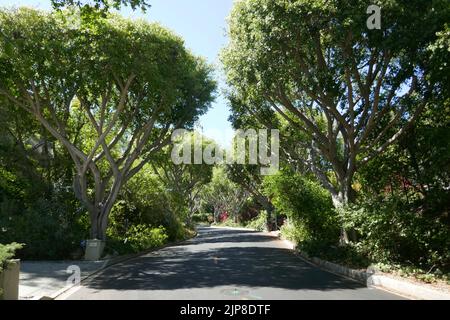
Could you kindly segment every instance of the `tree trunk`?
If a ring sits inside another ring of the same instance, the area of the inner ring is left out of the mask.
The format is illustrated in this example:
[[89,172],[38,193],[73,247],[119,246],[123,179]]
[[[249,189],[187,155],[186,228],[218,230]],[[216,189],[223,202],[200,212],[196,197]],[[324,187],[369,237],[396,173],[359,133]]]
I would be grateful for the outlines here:
[[266,196],[259,194],[257,194],[257,198],[258,202],[262,205],[267,214],[266,225],[269,232],[275,230],[271,230],[273,229],[273,225],[272,223],[274,208],[272,204]]
[[215,224],[219,223],[219,210],[218,208],[214,208],[214,223],[217,223]]
[[98,179],[95,185],[95,191],[93,196],[94,200],[91,200],[88,195],[86,184],[87,179],[86,176],[80,177],[78,174],[74,179],[74,188],[76,196],[85,206],[89,213],[91,225],[90,236],[91,239],[106,240],[106,233],[108,225],[110,213],[117,198],[122,184],[122,179],[120,178],[115,180],[108,196],[106,198],[105,193],[104,184]]
[[99,222],[98,220],[99,225],[99,229],[98,232],[99,236],[98,239],[101,240],[106,241],[106,233],[108,225],[110,209],[107,213],[106,208],[101,214],[99,217]]
[[99,208],[97,205],[91,212],[89,212],[90,216],[91,226],[90,235],[91,239],[96,239],[106,241],[106,233],[108,225],[109,219],[109,215],[112,207]]
[[[339,192],[332,194],[332,199],[334,207],[337,209],[344,207],[354,202],[356,193],[355,192],[351,185],[352,178],[346,178],[342,180],[344,181],[339,181]],[[356,241],[357,239],[355,230],[351,229],[352,230],[347,230],[342,227],[341,230],[340,243],[345,245],[352,241]]]
[[[109,221],[109,216],[111,211],[118,196],[123,183],[122,176],[116,177],[106,202],[102,207],[100,211],[99,220],[98,222],[99,224],[98,230],[99,238],[97,239],[106,241],[106,233]],[[97,191],[103,196],[103,191],[101,188]],[[101,195],[100,199],[104,197]]]
[[90,236],[91,239],[98,239],[98,217],[99,213],[97,209],[96,209],[91,212],[89,212],[91,225]]

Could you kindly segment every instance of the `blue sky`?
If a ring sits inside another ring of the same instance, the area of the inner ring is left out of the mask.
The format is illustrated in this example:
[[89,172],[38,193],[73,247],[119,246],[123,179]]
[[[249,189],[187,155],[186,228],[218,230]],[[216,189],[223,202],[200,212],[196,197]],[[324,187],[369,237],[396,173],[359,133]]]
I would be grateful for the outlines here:
[[[132,18],[143,18],[149,21],[157,21],[169,28],[185,39],[186,46],[191,49],[193,53],[205,57],[208,61],[216,66],[216,77],[219,81],[220,87],[223,87],[223,76],[220,71],[218,56],[220,50],[227,44],[226,29],[226,19],[232,7],[233,0],[148,0],[152,6],[145,14],[139,10],[134,12],[128,8],[121,9],[121,13],[125,16]],[[232,134],[231,126],[227,121],[229,113],[225,100],[220,94],[221,88],[219,88],[217,98],[212,108],[200,121],[198,130],[202,130],[206,136],[213,138],[224,147],[229,147]],[[0,6],[14,6],[18,7],[24,5],[46,10],[51,9],[50,0],[33,1],[29,0],[0,0]]]

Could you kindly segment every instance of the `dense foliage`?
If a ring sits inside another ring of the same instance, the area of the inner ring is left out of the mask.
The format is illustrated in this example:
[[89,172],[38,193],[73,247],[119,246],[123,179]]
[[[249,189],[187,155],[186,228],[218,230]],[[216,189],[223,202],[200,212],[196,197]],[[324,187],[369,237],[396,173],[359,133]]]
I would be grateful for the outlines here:
[[86,215],[77,214],[76,210],[72,207],[65,204],[63,199],[55,197],[50,199],[37,199],[32,206],[21,209],[3,206],[1,210],[0,223],[2,227],[0,234],[0,243],[6,243],[15,241],[27,244],[19,253],[19,258],[32,259],[41,259],[70,258],[73,252],[80,247],[80,241],[87,238],[88,232],[88,221]]
[[[450,6],[449,1],[376,1],[382,9],[381,30],[371,30],[366,26],[368,1],[244,0],[236,3],[229,19],[230,42],[222,54],[229,87],[228,99],[232,113],[230,120],[235,127],[279,128],[281,138],[281,159],[284,169],[276,176],[263,178],[264,191],[278,215],[287,215],[287,222],[281,228],[282,234],[298,243],[300,249],[312,254],[357,267],[367,267],[371,262],[405,268],[433,277],[450,271],[449,243],[450,239],[450,137],[449,106],[450,42],[448,21]],[[248,176],[241,167],[231,177],[246,182]]]
[[399,199],[394,197],[390,197],[384,201],[380,202],[376,201],[363,203],[358,206],[341,210],[340,216],[344,225],[355,230],[358,236],[358,253],[373,262],[386,263],[396,263],[406,265],[414,264],[426,270],[437,271],[449,271],[450,251],[450,233],[447,225],[437,218],[431,218],[417,213],[416,209],[407,205]]
[[1,245],[0,243],[0,274],[7,265],[8,261],[14,258],[16,251],[22,249],[24,245],[16,243],[12,243],[7,245]]
[[124,235],[115,234],[111,231],[109,234],[108,250],[113,254],[138,253],[153,248],[158,248],[163,246],[167,242],[168,238],[165,228],[161,226],[156,228],[149,227],[148,225],[140,225],[133,225],[128,229]]
[[[447,0],[437,1],[376,1],[383,9],[383,24],[381,30],[370,30],[367,26],[367,8],[371,3],[365,0],[349,1],[298,0],[294,1],[272,0],[244,0],[236,3],[230,17],[230,43],[224,51],[222,59],[224,63],[228,82],[235,97],[242,103],[235,105],[240,112],[249,112],[263,125],[267,125],[271,111],[280,115],[299,132],[306,134],[309,140],[305,147],[308,165],[322,185],[330,192],[336,207],[354,201],[353,179],[358,170],[399,140],[415,122],[426,106],[433,102],[433,98],[438,85],[429,82],[429,61],[424,56],[428,46],[436,41],[437,33],[443,30],[450,14],[450,7]],[[418,30],[412,34],[409,30]]]
[[258,216],[251,220],[249,222],[246,226],[247,228],[259,231],[267,231],[267,225],[268,215],[266,211],[262,211]]
[[[32,259],[81,258],[81,240],[91,238],[106,239],[107,235],[117,242],[138,239],[128,249],[134,251],[147,246],[159,245],[167,240],[183,239],[187,234],[184,223],[188,203],[174,200],[184,196],[170,191],[169,181],[155,181],[160,169],[171,163],[170,154],[163,152],[170,143],[172,132],[180,128],[189,129],[208,108],[213,98],[215,83],[210,76],[211,70],[204,60],[193,55],[184,47],[183,40],[158,24],[131,21],[109,14],[99,16],[91,23],[81,18],[74,8],[47,13],[27,8],[0,11],[0,147],[0,243],[19,241],[28,244],[21,253],[22,258]],[[195,183],[206,182],[203,176],[195,175],[192,179]],[[133,5],[145,3],[141,1],[119,1]],[[153,161],[152,169],[145,167]]]
[[289,170],[282,170],[277,175],[266,178],[264,182],[265,192],[272,201],[278,211],[283,212],[289,220],[287,226],[291,225],[298,229],[298,232],[293,240],[297,242],[302,246],[314,244],[320,244],[323,246],[334,244],[339,235],[338,219],[334,210],[330,194],[316,182],[293,172]]
[[[73,11],[63,11],[50,14],[30,9],[22,8],[17,10],[4,10],[0,12],[0,23],[2,30],[0,41],[2,69],[0,73],[0,95],[12,106],[30,114],[69,155],[74,167],[73,180],[73,192],[90,214],[91,238],[105,239],[110,213],[122,188],[145,164],[154,159],[159,151],[169,144],[172,132],[180,128],[192,128],[194,123],[208,108],[213,98],[215,83],[210,77],[210,68],[203,60],[192,55],[184,46],[183,40],[158,24],[131,21],[112,14],[97,20],[95,24],[87,24]],[[36,46],[36,40],[42,45]]]
[[[23,245],[22,244],[14,243],[10,243],[12,244],[4,245],[0,244],[0,274],[1,276],[3,270],[7,268],[8,266],[9,261],[14,257],[17,250],[22,249]],[[0,300],[2,299],[3,291],[3,290],[0,286]]]

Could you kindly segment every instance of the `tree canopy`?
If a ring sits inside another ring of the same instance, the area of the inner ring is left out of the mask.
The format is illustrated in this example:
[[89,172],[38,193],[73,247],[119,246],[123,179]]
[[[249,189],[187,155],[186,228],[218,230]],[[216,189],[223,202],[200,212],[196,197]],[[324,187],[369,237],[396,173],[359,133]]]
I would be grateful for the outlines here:
[[[210,69],[203,60],[194,56],[186,50],[181,39],[157,24],[149,24],[143,21],[135,22],[116,16],[110,16],[98,20],[96,24],[84,24],[73,12],[65,11],[49,14],[29,9],[20,9],[16,11],[1,11],[0,16],[1,33],[0,44],[0,63],[4,66],[0,72],[0,95],[5,98],[13,105],[33,115],[59,143],[65,147],[76,167],[74,188],[77,195],[91,213],[93,228],[93,237],[104,238],[107,224],[107,217],[122,186],[148,162],[154,154],[170,142],[171,132],[178,128],[191,128],[198,117],[207,110],[212,99],[215,83],[210,76]],[[76,132],[83,130],[92,139],[78,139]],[[89,190],[91,182],[94,191]]]
[[426,78],[429,68],[423,55],[428,46],[435,41],[437,32],[442,31],[450,10],[447,1],[412,1],[405,5],[403,1],[377,1],[383,10],[382,30],[369,30],[366,26],[368,1],[296,1],[244,0],[236,3],[230,18],[230,44],[224,51],[223,56],[228,82],[245,107],[263,119],[269,109],[277,112],[293,127],[307,135],[311,142],[308,148],[310,166],[325,187],[331,192],[336,203],[344,204],[352,200],[352,183],[355,172],[394,143],[410,128],[430,100],[434,88]]
[[133,9],[140,8],[144,10],[151,6],[149,4],[146,0],[97,0],[93,1],[73,0],[51,0],[53,7],[57,9],[70,6],[74,6],[87,9],[90,8],[97,9],[101,9],[107,12],[111,6],[116,9],[118,9],[122,6],[129,6]]

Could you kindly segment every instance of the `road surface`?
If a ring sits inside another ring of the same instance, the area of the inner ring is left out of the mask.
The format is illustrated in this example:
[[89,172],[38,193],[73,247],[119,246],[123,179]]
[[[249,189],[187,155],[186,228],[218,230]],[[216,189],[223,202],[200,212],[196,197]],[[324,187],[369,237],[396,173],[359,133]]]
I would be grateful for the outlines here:
[[65,295],[64,299],[89,300],[118,299],[147,300],[152,299],[163,300],[243,300],[271,300],[284,299],[293,300],[342,299],[349,300],[401,299],[401,297],[381,290],[368,288],[352,280],[326,272],[305,262],[291,252],[283,241],[266,234],[244,230],[207,228],[200,228],[198,237],[176,246],[166,248],[111,267]]

